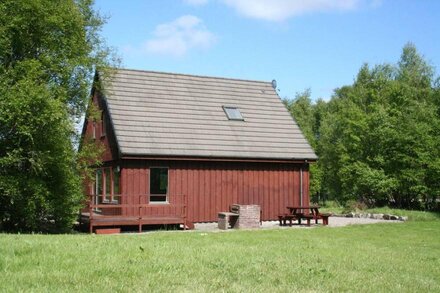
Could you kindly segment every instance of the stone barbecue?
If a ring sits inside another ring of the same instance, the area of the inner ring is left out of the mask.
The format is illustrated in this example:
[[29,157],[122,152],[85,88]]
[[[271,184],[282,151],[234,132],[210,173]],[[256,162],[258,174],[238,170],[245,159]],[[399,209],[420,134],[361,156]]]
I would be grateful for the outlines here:
[[243,229],[256,228],[260,228],[260,213],[261,209],[259,205],[247,205],[233,204],[230,208],[230,212],[222,212],[218,214],[218,223],[219,229],[228,229],[229,224],[233,228]]

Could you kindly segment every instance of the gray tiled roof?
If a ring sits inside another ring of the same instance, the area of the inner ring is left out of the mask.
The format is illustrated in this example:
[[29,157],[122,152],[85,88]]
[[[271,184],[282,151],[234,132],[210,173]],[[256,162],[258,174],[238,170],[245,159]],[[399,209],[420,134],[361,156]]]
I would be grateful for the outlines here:
[[[203,157],[273,159],[317,159],[315,154],[269,82],[253,81],[146,71],[118,69],[110,80],[104,83],[105,95],[120,151],[123,155],[192,156]],[[229,121],[221,106],[233,106],[238,107],[245,121]]]

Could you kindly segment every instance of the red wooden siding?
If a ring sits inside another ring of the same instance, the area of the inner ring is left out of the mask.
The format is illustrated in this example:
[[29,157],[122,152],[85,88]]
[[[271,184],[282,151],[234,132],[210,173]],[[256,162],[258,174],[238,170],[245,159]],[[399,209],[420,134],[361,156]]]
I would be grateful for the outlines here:
[[[99,141],[104,147],[104,152],[101,158],[100,158],[102,162],[111,161],[115,159],[111,149],[115,149],[115,145],[110,141],[114,141],[113,133],[108,116],[104,114],[100,117],[103,117],[106,124],[106,134],[102,133],[102,121],[95,122],[95,140],[98,144]],[[88,138],[93,138],[93,120],[89,119],[87,122],[84,136]],[[98,97],[98,92],[96,92],[92,100],[95,105],[102,111],[107,112],[103,108],[102,104]]]
[[[188,206],[188,221],[193,222],[204,222],[217,221],[217,213],[223,211],[228,211],[231,204],[257,204],[261,206],[263,220],[275,220],[279,214],[286,212],[286,205],[300,205],[300,167],[303,171],[303,203],[309,203],[308,187],[309,181],[307,165],[274,163],[205,162],[177,161],[141,161],[126,161],[122,163],[121,184],[121,193],[131,195],[133,200],[138,200],[138,194],[148,195],[149,189],[149,166],[161,166],[169,168],[169,183],[168,190],[170,204],[181,204],[183,194],[187,196]],[[163,204],[157,204],[156,213],[161,210],[165,213],[170,213],[171,205]],[[127,213],[131,214],[137,212],[128,208]],[[143,201],[148,202],[148,196],[143,197]]]

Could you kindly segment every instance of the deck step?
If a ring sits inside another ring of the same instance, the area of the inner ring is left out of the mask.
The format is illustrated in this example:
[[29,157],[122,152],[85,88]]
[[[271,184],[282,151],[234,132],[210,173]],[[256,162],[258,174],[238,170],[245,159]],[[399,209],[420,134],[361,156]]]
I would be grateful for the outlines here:
[[100,228],[95,230],[96,234],[119,234],[121,231],[121,229],[119,228]]

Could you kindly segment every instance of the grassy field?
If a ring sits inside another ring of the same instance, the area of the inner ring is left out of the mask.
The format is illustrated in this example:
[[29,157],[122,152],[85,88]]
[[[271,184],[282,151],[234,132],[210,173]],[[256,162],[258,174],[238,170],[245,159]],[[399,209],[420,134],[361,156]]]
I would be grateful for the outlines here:
[[440,292],[440,220],[428,221],[414,221],[401,224],[379,224],[352,226],[341,228],[320,227],[311,229],[283,229],[252,231],[233,231],[225,233],[177,232],[157,232],[140,235],[115,235],[111,236],[79,235],[0,235],[0,291],[9,292],[25,291],[44,292],[72,291],[115,292],[155,291],[202,292],[213,291],[244,292],[343,291],[382,292]]

